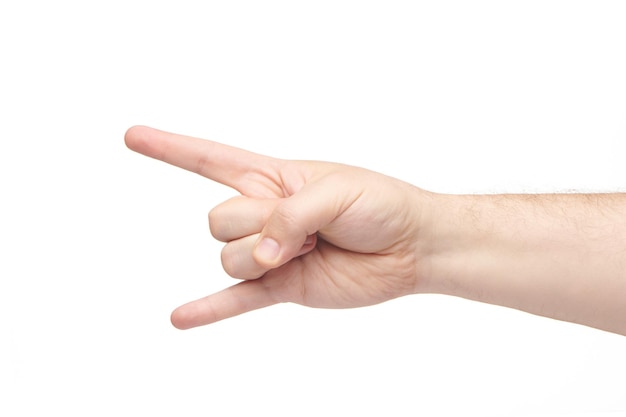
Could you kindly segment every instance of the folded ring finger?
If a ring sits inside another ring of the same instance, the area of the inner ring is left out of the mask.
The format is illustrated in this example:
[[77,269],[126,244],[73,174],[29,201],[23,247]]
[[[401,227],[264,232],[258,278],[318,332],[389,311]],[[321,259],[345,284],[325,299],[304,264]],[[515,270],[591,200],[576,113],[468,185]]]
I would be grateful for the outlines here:
[[[234,278],[250,280],[260,278],[269,270],[257,264],[252,255],[254,246],[259,236],[259,232],[227,243],[224,247],[221,254],[221,260],[223,268],[230,276]],[[313,250],[317,243],[317,236],[314,234],[307,237],[301,248],[296,255],[296,257],[303,255]]]

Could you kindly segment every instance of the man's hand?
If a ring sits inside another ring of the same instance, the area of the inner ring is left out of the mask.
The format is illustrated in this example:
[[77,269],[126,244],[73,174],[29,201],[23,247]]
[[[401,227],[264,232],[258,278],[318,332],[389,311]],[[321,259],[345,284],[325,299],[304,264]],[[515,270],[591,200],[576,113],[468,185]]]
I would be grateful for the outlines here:
[[228,274],[243,281],[224,290],[179,307],[172,313],[172,324],[183,329],[207,324],[253,310],[282,302],[292,302],[312,307],[345,308],[375,304],[397,297],[414,293],[426,278],[427,266],[422,255],[429,250],[416,238],[427,231],[420,228],[428,211],[429,193],[401,181],[363,169],[334,163],[282,160],[260,155],[218,143],[137,126],[128,130],[125,136],[126,146],[135,151],[201,175],[237,190],[242,195],[217,205],[209,214],[210,230],[214,237],[225,243],[221,258],[223,267]]
[[314,307],[339,308],[366,306],[409,294],[428,292],[446,294],[517,309],[552,318],[582,324],[626,335],[626,194],[448,195],[431,193],[401,181],[368,170],[334,163],[275,159],[213,142],[159,131],[142,126],[129,129],[125,139],[131,149],[201,175],[237,190],[242,194],[213,208],[209,217],[211,233],[226,244],[222,253],[222,264],[227,273],[243,282],[178,308],[172,315],[172,323],[181,329],[202,325],[281,302],[292,302]]

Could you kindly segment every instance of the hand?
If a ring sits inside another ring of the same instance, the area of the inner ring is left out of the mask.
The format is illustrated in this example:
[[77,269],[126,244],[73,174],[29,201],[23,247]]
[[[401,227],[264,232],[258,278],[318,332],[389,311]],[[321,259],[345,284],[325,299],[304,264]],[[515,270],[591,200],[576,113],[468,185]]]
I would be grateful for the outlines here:
[[332,308],[346,308],[370,305],[416,292],[426,279],[427,263],[423,255],[429,251],[416,237],[427,232],[422,227],[428,214],[429,193],[404,182],[364,169],[334,163],[283,160],[260,155],[218,143],[137,126],[126,131],[125,142],[130,149],[196,173],[237,190],[241,195],[218,205],[209,214],[210,230],[214,237],[226,243],[220,259],[227,274],[244,281],[219,292],[181,306],[172,313],[172,324],[182,329],[208,324],[256,309],[283,302],[291,302],[313,307]]

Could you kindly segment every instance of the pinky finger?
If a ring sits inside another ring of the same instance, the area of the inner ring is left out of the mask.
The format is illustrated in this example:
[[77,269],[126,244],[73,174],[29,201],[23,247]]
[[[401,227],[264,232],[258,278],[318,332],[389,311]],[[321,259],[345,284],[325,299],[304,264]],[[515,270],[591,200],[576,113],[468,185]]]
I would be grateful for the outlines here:
[[171,321],[174,326],[179,329],[187,329],[209,324],[244,313],[273,305],[278,303],[270,293],[270,288],[263,284],[263,279],[245,281],[203,298],[190,302],[179,307],[172,312]]

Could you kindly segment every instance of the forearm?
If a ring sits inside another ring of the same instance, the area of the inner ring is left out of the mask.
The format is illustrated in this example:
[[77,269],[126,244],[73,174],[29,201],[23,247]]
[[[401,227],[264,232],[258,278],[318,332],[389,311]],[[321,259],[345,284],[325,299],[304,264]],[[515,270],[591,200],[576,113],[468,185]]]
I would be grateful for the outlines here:
[[535,314],[586,325],[626,335],[626,194],[549,194],[543,195],[499,195],[467,196],[435,195],[433,202],[438,209],[433,216],[432,243],[429,265],[430,276],[426,290],[514,308]]

